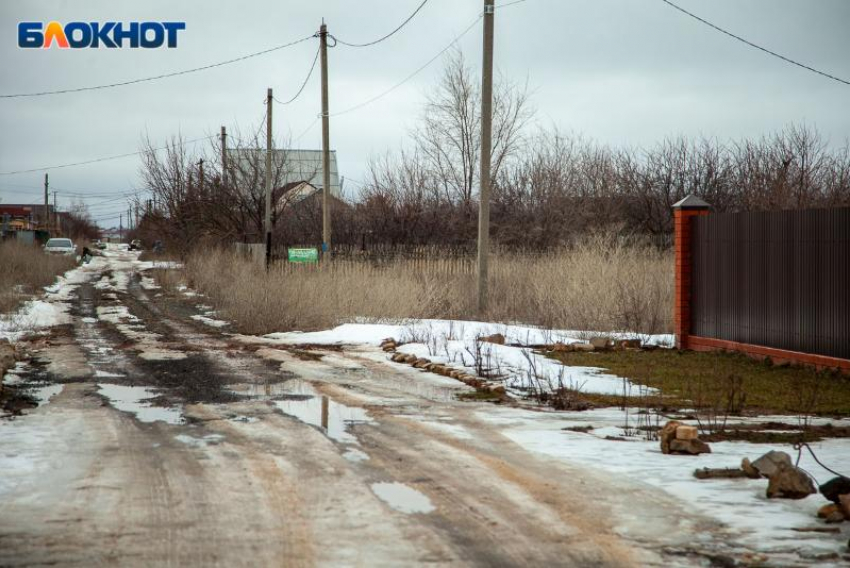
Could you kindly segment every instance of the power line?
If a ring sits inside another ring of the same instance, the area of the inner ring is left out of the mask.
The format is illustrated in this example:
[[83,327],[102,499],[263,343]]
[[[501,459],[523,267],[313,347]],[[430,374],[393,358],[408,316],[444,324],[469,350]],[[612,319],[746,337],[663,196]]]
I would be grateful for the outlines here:
[[0,95],[1,99],[35,97],[51,95],[75,93],[130,85],[184,75],[227,65],[239,62],[293,46],[301,43],[315,37],[315,34],[281,45],[235,58],[203,66],[175,72],[120,82],[93,86],[26,93],[6,94]]
[[312,130],[312,129],[318,122],[321,118],[321,113],[319,113],[310,125],[295,138],[291,141],[294,143],[300,141],[306,134]]
[[505,8],[514,5],[526,2],[527,0],[515,0],[501,4],[497,4],[497,8]]
[[295,101],[301,95],[309,81],[315,69],[320,53],[320,49],[317,49],[316,54],[313,61],[309,71],[301,86],[297,92],[292,98],[285,102],[282,102],[276,98],[273,97],[273,100],[279,104],[284,105],[288,105]]
[[371,46],[379,43],[389,38],[398,32],[408,24],[422,9],[428,2],[430,0],[423,0],[413,13],[407,18],[396,28],[388,34],[375,40],[368,42],[359,44],[346,42],[337,38],[334,38],[338,43],[346,46],[359,48]]
[[[77,166],[107,161],[140,155],[146,153],[147,149],[135,152],[116,155],[103,157],[85,161],[37,168],[4,172],[0,172],[0,176],[37,172]],[[183,142],[178,146],[185,146],[189,144],[217,137],[217,135],[213,135]],[[154,151],[160,151],[173,146],[170,145],[152,149]]]
[[788,63],[844,84],[850,85],[850,81],[848,81],[817,69],[789,58],[771,50],[756,44],[746,39],[728,31],[692,13],[677,5],[669,0],[661,0],[661,1],[682,13],[728,36],[763,52],[780,59]]
[[481,19],[483,15],[479,15],[475,19],[462,33],[457,36],[446,46],[427,62],[401,81],[385,91],[363,102],[338,112],[329,114],[333,117],[349,113],[357,110],[377,101],[400,87],[413,78],[433,63],[468,33]]

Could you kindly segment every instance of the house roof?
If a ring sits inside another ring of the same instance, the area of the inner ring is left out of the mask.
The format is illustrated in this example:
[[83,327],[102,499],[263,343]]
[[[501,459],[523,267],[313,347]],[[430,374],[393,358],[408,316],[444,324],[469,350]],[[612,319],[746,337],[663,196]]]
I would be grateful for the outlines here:
[[689,195],[675,204],[671,207],[681,209],[709,209],[710,205],[706,202],[698,197],[693,195]]
[[[277,184],[281,188],[304,182],[318,189],[323,189],[322,150],[292,149],[281,149],[272,151],[272,160],[275,166],[282,169],[281,178]],[[239,169],[248,167],[252,164],[264,164],[265,151],[261,149],[231,149],[227,151],[228,156]],[[330,184],[331,194],[340,197],[340,183],[336,152],[330,151]]]
[[7,215],[11,217],[28,217],[36,213],[31,206],[21,205],[0,205],[0,217]]

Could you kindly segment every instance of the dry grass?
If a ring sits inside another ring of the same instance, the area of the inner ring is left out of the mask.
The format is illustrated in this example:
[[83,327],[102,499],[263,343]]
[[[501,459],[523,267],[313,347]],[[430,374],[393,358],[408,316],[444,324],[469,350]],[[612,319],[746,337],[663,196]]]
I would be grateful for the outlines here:
[[[319,266],[276,264],[270,272],[229,251],[196,252],[185,263],[189,284],[208,296],[222,314],[248,333],[322,329],[353,319],[394,320],[409,318],[479,319],[476,308],[475,259],[402,259],[376,264],[368,261],[338,260]],[[541,254],[499,254],[492,257],[490,273],[491,309],[482,319],[503,322],[518,322],[550,328],[655,333],[670,331],[672,312],[672,254],[643,245],[623,245],[608,237],[597,237],[569,249]]]
[[0,313],[8,313],[13,311],[24,301],[39,293],[42,288],[51,284],[58,275],[74,267],[76,262],[74,257],[46,254],[36,246],[26,245],[11,241],[0,243]]

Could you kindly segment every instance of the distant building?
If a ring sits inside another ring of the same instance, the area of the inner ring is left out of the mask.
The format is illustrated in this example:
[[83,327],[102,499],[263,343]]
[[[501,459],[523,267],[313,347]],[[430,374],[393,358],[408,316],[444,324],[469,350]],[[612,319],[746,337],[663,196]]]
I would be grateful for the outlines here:
[[3,230],[17,231],[18,230],[32,230],[38,228],[46,228],[48,220],[48,216],[53,214],[53,207],[48,204],[47,209],[48,215],[44,214],[45,209],[45,205],[23,204],[0,204],[0,224],[2,224]]
[[[276,174],[273,184],[273,188],[278,200],[282,199],[283,195],[295,190],[299,200],[323,189],[322,150],[288,149],[272,150],[273,170]],[[265,164],[265,150],[257,149],[234,149],[227,151],[230,168],[238,183],[264,186]],[[330,151],[330,187],[331,195],[338,198],[341,196],[341,189],[336,152]]]

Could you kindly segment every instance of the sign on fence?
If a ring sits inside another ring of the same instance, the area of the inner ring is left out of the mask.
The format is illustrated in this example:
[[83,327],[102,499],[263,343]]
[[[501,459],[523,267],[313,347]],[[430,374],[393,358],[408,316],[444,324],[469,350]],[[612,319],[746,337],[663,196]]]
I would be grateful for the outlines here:
[[315,248],[288,248],[288,261],[291,263],[318,263],[318,250]]

